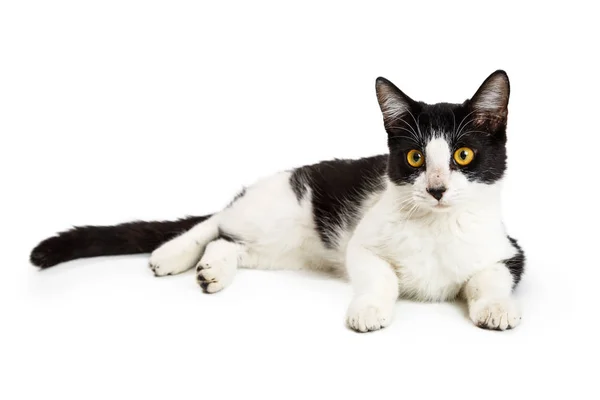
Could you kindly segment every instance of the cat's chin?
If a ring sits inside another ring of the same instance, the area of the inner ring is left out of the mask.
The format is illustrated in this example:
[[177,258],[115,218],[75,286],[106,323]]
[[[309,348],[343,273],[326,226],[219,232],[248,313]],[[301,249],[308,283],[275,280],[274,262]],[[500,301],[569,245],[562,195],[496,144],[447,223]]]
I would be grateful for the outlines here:
[[[425,203],[427,204],[422,204],[418,207],[421,211],[422,216],[423,215],[432,213],[439,214],[448,213],[455,209],[455,207],[451,205],[445,204],[433,204]],[[416,214],[420,214],[417,211]]]
[[435,213],[445,213],[450,212],[453,208],[452,206],[445,204],[441,204],[439,203],[433,206],[430,206],[430,210]]

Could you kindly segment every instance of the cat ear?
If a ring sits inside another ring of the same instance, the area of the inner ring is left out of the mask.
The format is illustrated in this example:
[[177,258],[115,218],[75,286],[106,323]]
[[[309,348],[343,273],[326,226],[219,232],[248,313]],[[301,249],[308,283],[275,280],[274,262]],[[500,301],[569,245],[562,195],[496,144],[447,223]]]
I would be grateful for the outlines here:
[[506,123],[508,111],[508,106],[510,91],[510,86],[507,74],[501,70],[497,70],[488,77],[479,88],[470,101],[470,106],[473,111],[476,124],[489,123],[493,125]]
[[378,101],[384,118],[385,127],[391,126],[394,121],[401,119],[406,115],[408,115],[414,103],[415,102],[406,95],[391,82],[383,77],[379,77],[376,81],[376,92]]

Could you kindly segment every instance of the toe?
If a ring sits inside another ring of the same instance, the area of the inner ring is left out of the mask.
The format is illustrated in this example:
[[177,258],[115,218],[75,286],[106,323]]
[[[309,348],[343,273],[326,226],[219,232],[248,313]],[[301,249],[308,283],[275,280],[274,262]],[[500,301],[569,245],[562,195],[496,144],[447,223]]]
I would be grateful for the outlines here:
[[476,302],[470,306],[470,317],[477,326],[485,329],[500,330],[505,330],[516,326],[520,320],[520,314],[513,299],[487,300],[483,299]]

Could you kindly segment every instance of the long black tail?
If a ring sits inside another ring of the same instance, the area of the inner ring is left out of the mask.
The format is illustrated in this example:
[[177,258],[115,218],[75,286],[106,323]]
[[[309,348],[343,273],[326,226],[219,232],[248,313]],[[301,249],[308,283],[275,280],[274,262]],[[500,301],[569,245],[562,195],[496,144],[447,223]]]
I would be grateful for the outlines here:
[[209,218],[210,214],[206,216],[195,216],[184,218],[174,221],[137,221],[124,223],[112,226],[81,226],[59,233],[40,242],[32,251],[30,255],[31,263],[42,268],[50,267],[63,262],[80,258],[101,256],[134,254],[151,252],[163,243],[188,230],[197,224]]

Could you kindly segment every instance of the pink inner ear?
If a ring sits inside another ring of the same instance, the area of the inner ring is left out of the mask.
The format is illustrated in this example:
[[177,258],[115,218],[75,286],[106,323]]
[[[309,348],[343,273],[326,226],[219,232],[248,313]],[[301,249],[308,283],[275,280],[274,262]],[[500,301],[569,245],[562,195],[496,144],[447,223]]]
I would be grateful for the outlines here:
[[397,95],[387,88],[383,88],[378,92],[378,97],[384,117],[392,119],[398,118],[405,114],[409,108],[408,104],[402,99]]
[[391,82],[383,78],[378,78],[376,82],[376,91],[377,97],[384,119],[386,126],[401,118],[410,112],[412,100],[407,96]]
[[472,99],[472,105],[474,109],[483,113],[488,113],[498,115],[505,119],[509,96],[509,89],[508,84],[503,75],[498,75],[490,78],[483,84]]
[[487,80],[478,91],[472,100],[472,107],[475,111],[474,124],[478,126],[484,126],[491,130],[495,129],[499,126],[506,123],[508,111],[507,109],[509,92],[508,84],[503,75],[499,75]]
[[499,88],[493,88],[487,89],[478,95],[475,100],[475,108],[484,111],[500,111],[506,108],[508,100],[506,93]]

